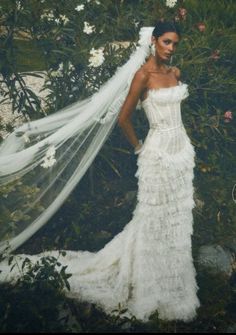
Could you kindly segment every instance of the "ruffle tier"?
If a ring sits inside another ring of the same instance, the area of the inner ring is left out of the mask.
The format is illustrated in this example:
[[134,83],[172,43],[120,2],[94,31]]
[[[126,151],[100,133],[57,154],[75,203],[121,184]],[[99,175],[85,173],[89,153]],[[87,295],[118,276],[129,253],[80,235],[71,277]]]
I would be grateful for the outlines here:
[[[78,300],[94,303],[108,314],[112,314],[119,304],[123,308],[127,309],[126,316],[133,316],[145,322],[153,312],[158,311],[159,317],[164,320],[175,320],[192,321],[196,316],[196,311],[200,304],[197,296],[198,286],[196,282],[196,272],[193,264],[191,242],[191,236],[193,232],[193,221],[192,210],[195,205],[193,198],[193,173],[195,152],[187,137],[182,150],[172,155],[158,148],[158,133],[152,142],[147,141],[137,160],[138,169],[135,175],[138,179],[137,205],[135,209],[131,220],[122,231],[118,234],[98,252],[78,251],[66,251],[66,256],[59,258],[61,264],[67,266],[67,272],[73,274],[69,279],[71,291],[65,291],[66,295]],[[50,251],[45,253],[33,256],[22,255],[22,260],[26,256],[34,262],[45,255],[58,256],[58,251]],[[17,278],[16,268],[14,268],[9,278]],[[7,265],[2,263],[0,269],[7,274]],[[17,263],[21,264],[19,258]]]

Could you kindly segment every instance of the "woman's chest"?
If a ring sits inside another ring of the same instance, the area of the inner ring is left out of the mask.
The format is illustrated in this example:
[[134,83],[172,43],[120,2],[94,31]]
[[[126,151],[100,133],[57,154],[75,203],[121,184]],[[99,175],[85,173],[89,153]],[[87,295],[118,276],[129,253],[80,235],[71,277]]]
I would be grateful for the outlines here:
[[169,71],[168,73],[162,73],[152,72],[148,73],[148,77],[147,84],[148,89],[155,89],[159,88],[168,87],[174,86],[178,84],[178,81],[173,71]]

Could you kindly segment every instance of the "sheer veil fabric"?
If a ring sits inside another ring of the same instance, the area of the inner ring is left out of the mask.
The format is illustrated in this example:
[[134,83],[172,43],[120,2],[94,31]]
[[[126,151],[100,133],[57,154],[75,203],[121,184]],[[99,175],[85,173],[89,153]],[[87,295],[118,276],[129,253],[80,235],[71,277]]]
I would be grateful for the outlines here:
[[[86,99],[75,103],[51,115],[41,119],[23,124],[7,137],[0,146],[0,186],[9,195],[2,198],[2,202],[11,216],[12,220],[2,223],[0,229],[1,240],[0,245],[0,253],[7,253],[16,249],[28,239],[46,223],[60,207],[81,179],[93,161],[115,125],[120,109],[127,95],[133,77],[138,68],[144,63],[146,58],[150,53],[151,36],[154,27],[144,27],[140,29],[138,46],[135,51],[131,54],[130,58],[122,67],[118,68],[113,77],[100,88],[98,92]],[[26,190],[24,196],[21,191],[23,186]],[[17,192],[22,195],[17,197]]]

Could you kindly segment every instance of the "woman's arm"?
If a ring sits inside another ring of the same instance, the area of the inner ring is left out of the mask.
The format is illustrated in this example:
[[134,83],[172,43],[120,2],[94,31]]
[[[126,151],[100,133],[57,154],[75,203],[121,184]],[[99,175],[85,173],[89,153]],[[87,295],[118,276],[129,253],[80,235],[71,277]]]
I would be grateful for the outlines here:
[[131,145],[135,148],[139,146],[139,141],[136,135],[131,121],[131,117],[132,113],[136,106],[143,92],[147,86],[147,75],[143,69],[139,69],[136,73],[132,81],[129,92],[119,114],[118,121],[119,126],[121,127],[124,133]]

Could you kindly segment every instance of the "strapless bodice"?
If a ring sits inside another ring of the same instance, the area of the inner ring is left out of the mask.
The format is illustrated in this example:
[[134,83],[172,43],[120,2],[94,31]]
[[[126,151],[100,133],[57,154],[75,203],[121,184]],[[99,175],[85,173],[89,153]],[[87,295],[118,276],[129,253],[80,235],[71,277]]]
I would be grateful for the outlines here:
[[148,90],[148,94],[146,99],[142,103],[142,105],[148,120],[150,128],[154,129],[158,129],[160,131],[166,131],[183,127],[181,115],[181,101],[189,96],[188,85],[179,81],[179,84],[176,86],[166,88],[152,89]]

